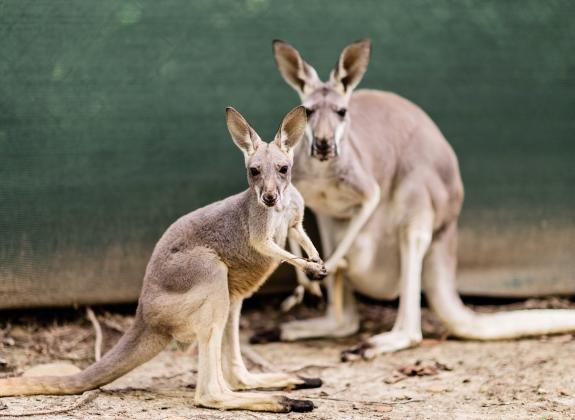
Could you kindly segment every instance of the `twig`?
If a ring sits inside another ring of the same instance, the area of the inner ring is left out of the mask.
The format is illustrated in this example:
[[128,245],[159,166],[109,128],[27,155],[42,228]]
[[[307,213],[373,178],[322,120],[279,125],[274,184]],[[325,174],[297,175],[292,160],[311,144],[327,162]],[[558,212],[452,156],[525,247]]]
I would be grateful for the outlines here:
[[95,331],[95,335],[96,335],[94,347],[95,355],[95,361],[99,361],[101,357],[102,345],[102,330],[100,325],[93,311],[90,307],[86,307],[86,314],[88,318],[91,322]]
[[67,412],[78,408],[96,399],[99,394],[99,390],[92,390],[84,393],[82,395],[75,403],[68,407],[64,408],[59,408],[51,410],[42,410],[29,412],[13,413],[6,413],[0,412],[0,417],[16,417],[39,416],[43,416],[48,415],[59,414]]
[[313,400],[327,400],[341,402],[353,403],[369,405],[378,405],[382,404],[389,405],[395,405],[412,403],[417,402],[423,402],[423,399],[411,399],[407,400],[389,401],[377,401],[355,400],[351,400],[335,398],[325,397],[319,397],[315,398],[311,397],[307,397],[308,399]]
[[59,346],[60,347],[65,351],[78,347],[78,343],[79,344],[91,336],[91,332],[85,332],[85,330],[82,334],[78,333],[78,335],[75,339],[68,341],[65,337],[66,341]]
[[243,412],[242,415],[247,415],[251,417],[256,419],[260,419],[261,418],[252,413],[247,412]]
[[271,372],[277,372],[277,370],[266,360],[249,346],[244,344],[241,349],[241,352],[245,358],[255,365],[258,366],[264,370]]
[[126,332],[126,328],[125,328],[118,323],[112,319],[103,318],[101,322],[102,323],[109,328],[114,330],[122,334]]
[[488,407],[501,406],[512,405],[517,403],[511,402],[500,402],[498,403],[491,403],[493,404],[485,403],[480,406],[482,407]]
[[293,369],[290,370],[291,373],[297,373],[307,369],[315,368],[320,369],[326,369],[336,367],[336,365],[330,364],[307,364],[309,365],[304,365],[297,368]]

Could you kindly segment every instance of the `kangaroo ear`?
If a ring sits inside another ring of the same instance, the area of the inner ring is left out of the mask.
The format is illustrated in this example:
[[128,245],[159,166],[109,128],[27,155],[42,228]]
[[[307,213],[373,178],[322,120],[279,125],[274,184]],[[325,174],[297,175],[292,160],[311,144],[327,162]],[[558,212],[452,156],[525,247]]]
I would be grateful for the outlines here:
[[300,140],[304,134],[307,122],[307,117],[305,108],[302,106],[297,106],[290,111],[283,119],[274,139],[275,144],[282,150],[290,155],[295,146]]
[[285,81],[289,84],[302,96],[308,93],[321,82],[314,68],[302,59],[298,51],[289,44],[280,40],[273,40],[273,46],[274,56],[279,70]]
[[240,113],[231,107],[226,107],[226,115],[227,127],[234,142],[242,151],[245,155],[246,159],[254,153],[260,143],[262,142],[260,138],[257,134]]
[[330,82],[340,89],[342,93],[347,94],[357,86],[360,82],[367,69],[370,57],[371,47],[371,43],[370,39],[365,38],[349,45],[344,49],[335,68],[332,72],[330,78]]

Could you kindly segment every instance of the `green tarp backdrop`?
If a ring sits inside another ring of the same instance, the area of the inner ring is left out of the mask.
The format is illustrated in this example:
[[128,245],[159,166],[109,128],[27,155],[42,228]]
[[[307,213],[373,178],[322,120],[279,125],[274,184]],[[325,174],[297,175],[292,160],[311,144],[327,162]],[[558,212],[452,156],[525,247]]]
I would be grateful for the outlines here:
[[298,102],[297,96],[281,79],[272,57],[271,42],[275,37],[291,42],[324,78],[348,42],[367,36],[373,40],[372,62],[361,86],[394,91],[416,102],[433,117],[459,155],[466,192],[460,248],[462,288],[470,293],[494,292],[500,286],[508,290],[569,292],[575,290],[575,1],[480,1],[274,1],[142,0],[136,1],[0,0],[0,307],[129,301],[136,299],[147,260],[158,237],[174,219],[195,208],[245,188],[243,158],[229,138],[224,121],[224,106],[233,105],[248,118],[263,137],[270,139],[283,114]]

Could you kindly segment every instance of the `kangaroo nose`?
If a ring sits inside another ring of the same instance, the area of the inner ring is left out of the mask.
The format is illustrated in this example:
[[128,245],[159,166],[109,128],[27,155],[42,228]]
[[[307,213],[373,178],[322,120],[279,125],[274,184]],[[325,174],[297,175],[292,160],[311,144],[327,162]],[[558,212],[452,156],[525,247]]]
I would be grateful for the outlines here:
[[277,198],[275,194],[265,193],[264,195],[263,193],[262,199],[264,203],[265,204],[270,207],[274,205],[276,201]]
[[320,152],[321,154],[325,154],[330,150],[331,146],[327,138],[323,137],[325,138],[316,138],[314,148],[315,146],[316,151]]

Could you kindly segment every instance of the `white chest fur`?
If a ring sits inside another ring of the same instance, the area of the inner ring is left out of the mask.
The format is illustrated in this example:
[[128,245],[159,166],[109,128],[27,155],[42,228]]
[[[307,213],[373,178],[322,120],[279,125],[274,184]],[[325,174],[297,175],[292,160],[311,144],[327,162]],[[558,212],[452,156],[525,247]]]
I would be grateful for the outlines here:
[[307,179],[302,180],[296,183],[296,186],[305,199],[306,205],[312,209],[317,214],[322,214],[336,218],[349,218],[354,215],[358,207],[361,203],[361,197],[351,188],[342,183],[329,179],[318,178],[313,180]]
[[277,244],[281,247],[285,248],[288,231],[290,224],[295,217],[297,209],[290,200],[286,200],[287,202],[268,211],[267,216],[267,228],[268,234],[273,240]]

